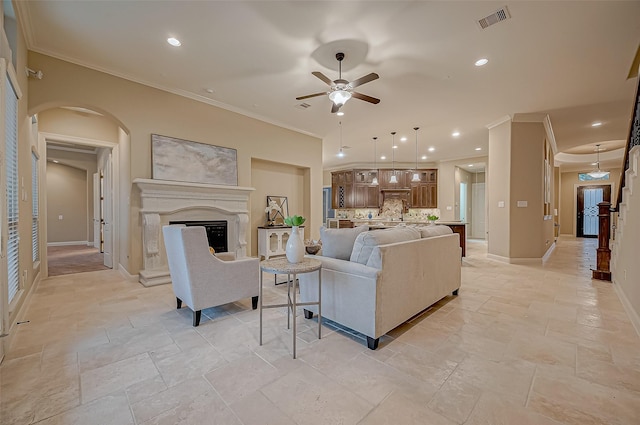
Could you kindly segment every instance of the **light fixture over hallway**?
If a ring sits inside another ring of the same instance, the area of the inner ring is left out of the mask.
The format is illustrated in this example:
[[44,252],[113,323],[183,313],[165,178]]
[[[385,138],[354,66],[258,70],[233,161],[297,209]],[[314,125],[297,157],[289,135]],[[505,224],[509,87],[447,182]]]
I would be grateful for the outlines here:
[[596,165],[597,169],[586,174],[595,179],[600,179],[604,177],[609,175],[609,171],[604,171],[600,169],[599,153],[600,151],[600,144],[596,144],[596,148],[597,156]]

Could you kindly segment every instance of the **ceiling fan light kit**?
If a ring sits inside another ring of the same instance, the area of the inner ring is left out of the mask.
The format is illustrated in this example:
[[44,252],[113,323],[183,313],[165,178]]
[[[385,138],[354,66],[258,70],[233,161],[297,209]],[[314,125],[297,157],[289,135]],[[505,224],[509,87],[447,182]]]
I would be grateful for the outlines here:
[[311,74],[321,80],[331,88],[328,92],[321,92],[303,96],[297,97],[296,100],[302,100],[323,95],[327,95],[332,102],[332,106],[331,113],[337,113],[342,106],[353,97],[374,104],[378,104],[381,100],[376,98],[353,91],[354,88],[379,78],[379,74],[371,73],[350,82],[347,80],[342,79],[342,62],[345,57],[344,53],[340,52],[335,54],[339,64],[339,78],[333,81],[320,72],[316,71]]

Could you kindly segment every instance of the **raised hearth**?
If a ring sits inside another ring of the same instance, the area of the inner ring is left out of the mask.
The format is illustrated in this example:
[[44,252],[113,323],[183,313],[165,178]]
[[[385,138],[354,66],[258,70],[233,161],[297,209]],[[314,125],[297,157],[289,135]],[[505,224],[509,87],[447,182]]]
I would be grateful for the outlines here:
[[132,182],[140,188],[143,247],[143,268],[139,273],[139,281],[147,287],[171,282],[161,228],[173,221],[226,221],[228,225],[228,252],[234,252],[237,258],[246,257],[247,233],[249,218],[249,197],[254,188],[169,181],[137,178]]

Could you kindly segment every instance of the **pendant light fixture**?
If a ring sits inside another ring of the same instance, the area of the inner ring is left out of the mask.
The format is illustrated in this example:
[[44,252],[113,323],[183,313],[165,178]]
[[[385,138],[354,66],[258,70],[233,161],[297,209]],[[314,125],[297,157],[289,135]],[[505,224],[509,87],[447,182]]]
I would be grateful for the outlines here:
[[376,173],[371,182],[372,187],[373,186],[377,186],[379,184],[377,176],[378,171],[377,170],[377,137],[373,137],[374,145],[374,168]]
[[340,139],[340,147],[338,155],[339,157],[343,157],[344,156],[343,147],[342,127],[342,122],[340,121],[339,121]]
[[414,127],[415,133],[416,131],[415,144],[415,167],[413,175],[411,181],[414,182],[420,182],[420,177],[418,171],[418,133],[419,127]]
[[596,163],[597,169],[586,174],[595,179],[599,179],[604,178],[604,177],[609,175],[609,171],[604,171],[600,169],[599,153],[600,151],[600,144],[597,144],[596,147],[597,157],[597,159]]
[[392,138],[392,174],[390,178],[389,183],[393,184],[397,184],[398,183],[397,178],[395,172],[394,150],[395,148],[395,136],[396,132],[394,131],[395,132],[391,132]]

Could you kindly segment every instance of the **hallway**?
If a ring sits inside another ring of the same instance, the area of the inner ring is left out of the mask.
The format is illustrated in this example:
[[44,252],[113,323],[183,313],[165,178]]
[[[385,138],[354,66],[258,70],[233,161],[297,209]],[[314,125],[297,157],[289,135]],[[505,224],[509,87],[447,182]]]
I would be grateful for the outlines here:
[[[265,310],[265,345],[258,345],[258,312],[250,309],[250,300],[204,310],[201,325],[193,329],[189,309],[175,310],[175,299],[169,285],[145,288],[111,270],[44,279],[33,296],[12,347],[0,369],[1,424],[226,424],[450,424],[640,424],[640,342],[610,282],[591,281],[589,268],[595,263],[594,239],[561,238],[546,264],[513,265],[487,259],[485,241],[469,240],[463,266],[460,296],[444,298],[431,309],[381,338],[379,350],[369,351],[361,338],[323,321],[323,340],[317,340],[315,324],[299,316],[298,360],[290,358],[291,334],[286,329],[285,310]],[[267,289],[264,302],[279,302],[287,291],[280,286]]]

